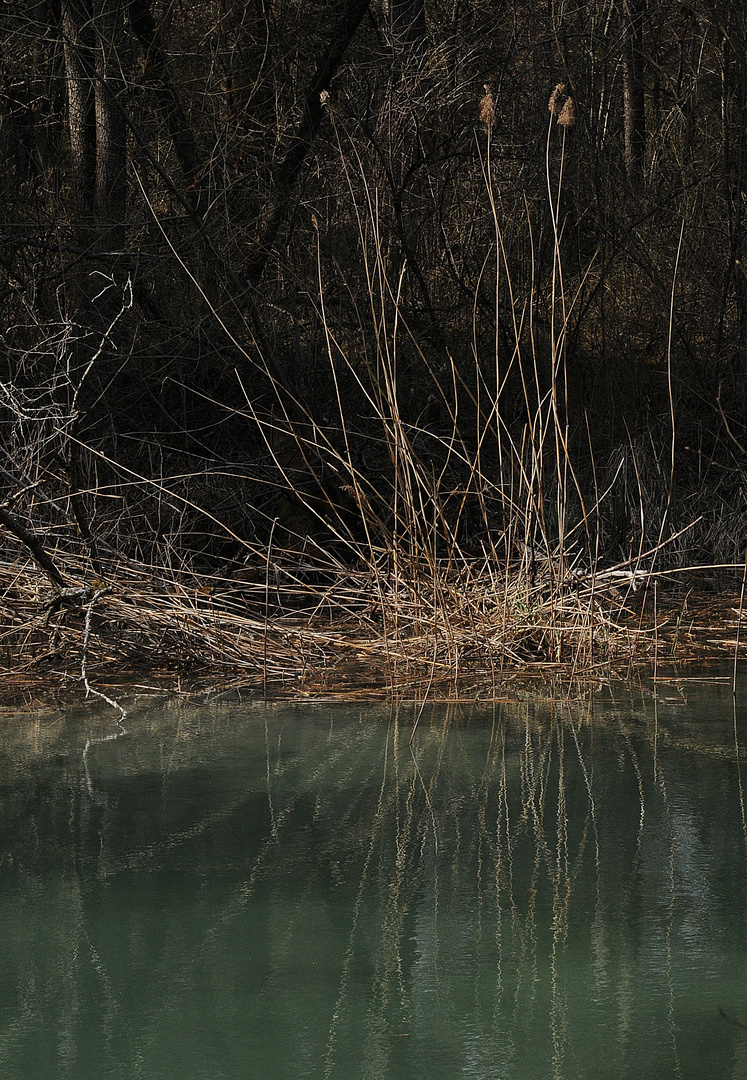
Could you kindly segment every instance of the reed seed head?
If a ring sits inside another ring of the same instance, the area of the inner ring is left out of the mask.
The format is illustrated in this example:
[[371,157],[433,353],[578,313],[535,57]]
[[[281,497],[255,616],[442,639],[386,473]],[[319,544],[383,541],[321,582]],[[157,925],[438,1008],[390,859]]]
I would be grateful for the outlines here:
[[575,106],[573,97],[569,96],[566,100],[558,117],[558,125],[568,128],[574,126],[576,121],[575,114]]
[[548,108],[550,113],[555,116],[558,116],[561,110],[560,103],[565,93],[566,87],[566,83],[563,82],[556,85],[550,97],[548,104]]
[[329,106],[331,100],[331,96],[328,89],[323,89],[320,93],[320,102],[322,107]]
[[484,94],[480,102],[480,119],[488,132],[491,130],[495,116],[495,99],[491,88],[489,84],[484,84]]

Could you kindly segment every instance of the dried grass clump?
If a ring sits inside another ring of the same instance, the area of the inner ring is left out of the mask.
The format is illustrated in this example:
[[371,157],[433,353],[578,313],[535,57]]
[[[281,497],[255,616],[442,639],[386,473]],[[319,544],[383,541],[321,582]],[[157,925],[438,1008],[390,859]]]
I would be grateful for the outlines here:
[[[80,584],[65,601],[18,545],[0,564],[3,598],[0,656],[7,671],[79,679],[86,670],[91,681],[146,670],[156,673],[231,673],[264,692],[292,687],[297,691],[365,689],[394,694],[447,684],[458,689],[466,681],[486,687],[512,671],[586,674],[652,650],[653,640],[631,631],[624,605],[612,582],[569,575],[564,583],[551,578],[560,571],[548,563],[531,582],[519,563],[497,570],[488,560],[472,560],[457,568],[424,562],[392,574],[392,562],[381,552],[381,566],[347,571],[330,558],[323,584],[309,582],[295,552],[275,552],[272,567],[244,578],[199,575],[122,560],[103,565],[104,578],[88,584],[84,553],[64,561],[65,577]],[[313,567],[319,578],[322,559]]]

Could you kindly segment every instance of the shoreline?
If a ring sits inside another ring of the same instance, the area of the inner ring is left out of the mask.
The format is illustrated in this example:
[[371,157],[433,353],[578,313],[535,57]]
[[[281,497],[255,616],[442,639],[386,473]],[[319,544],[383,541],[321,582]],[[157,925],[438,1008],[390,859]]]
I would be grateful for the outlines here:
[[637,593],[591,587],[583,591],[567,581],[551,589],[507,573],[500,591],[488,574],[480,576],[473,567],[450,580],[412,582],[389,592],[363,572],[346,571],[322,585],[296,582],[291,590],[227,577],[163,576],[146,567],[120,563],[108,575],[66,590],[55,590],[34,563],[17,560],[0,572],[4,587],[0,629],[0,706],[85,695],[87,682],[99,689],[152,681],[174,691],[197,685],[233,685],[268,698],[340,698],[382,700],[480,700],[516,684],[615,682],[694,665],[726,667],[747,653],[739,636],[740,595],[687,588],[686,578],[664,591],[655,578]]

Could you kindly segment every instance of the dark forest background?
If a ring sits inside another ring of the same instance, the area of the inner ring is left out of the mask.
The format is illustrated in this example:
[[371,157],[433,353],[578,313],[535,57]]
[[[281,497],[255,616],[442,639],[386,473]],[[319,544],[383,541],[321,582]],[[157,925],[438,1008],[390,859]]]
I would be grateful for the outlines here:
[[536,570],[537,559],[555,557],[575,565],[632,565],[656,548],[659,567],[740,563],[744,554],[747,374],[747,272],[743,266],[747,183],[747,13],[742,3],[621,0],[534,3],[425,0],[247,0],[44,0],[4,4],[0,91],[0,423],[3,524],[61,558],[66,545],[81,545],[92,573],[105,575],[113,554],[201,574],[264,573],[268,548],[320,564],[480,557]]

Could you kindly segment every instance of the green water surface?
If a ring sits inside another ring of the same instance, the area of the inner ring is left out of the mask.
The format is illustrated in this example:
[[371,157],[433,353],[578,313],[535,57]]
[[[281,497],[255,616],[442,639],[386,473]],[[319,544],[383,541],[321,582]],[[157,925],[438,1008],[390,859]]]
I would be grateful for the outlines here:
[[739,696],[735,712],[728,681],[689,680],[646,688],[598,688],[578,702],[516,694],[491,705],[469,705],[267,704],[237,694],[190,704],[130,694],[124,724],[95,703],[75,711],[3,716],[0,725],[0,1077],[4,1080],[271,1080],[305,1078],[396,1080],[747,1077],[747,836],[743,782],[747,782],[747,702]]

